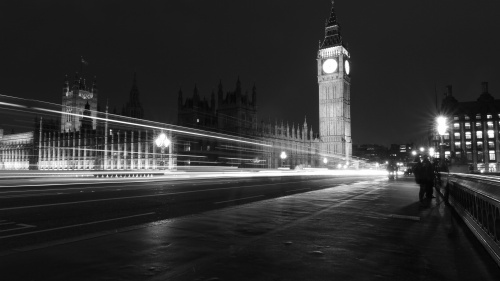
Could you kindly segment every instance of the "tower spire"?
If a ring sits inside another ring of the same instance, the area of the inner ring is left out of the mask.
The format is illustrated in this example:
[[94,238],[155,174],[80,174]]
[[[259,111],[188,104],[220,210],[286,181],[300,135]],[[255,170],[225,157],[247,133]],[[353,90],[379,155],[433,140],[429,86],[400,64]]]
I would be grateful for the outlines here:
[[323,41],[320,45],[320,49],[327,48],[337,46],[344,46],[345,48],[340,31],[340,25],[337,20],[337,17],[335,12],[334,1],[332,0],[332,5],[330,15],[325,24],[325,37]]

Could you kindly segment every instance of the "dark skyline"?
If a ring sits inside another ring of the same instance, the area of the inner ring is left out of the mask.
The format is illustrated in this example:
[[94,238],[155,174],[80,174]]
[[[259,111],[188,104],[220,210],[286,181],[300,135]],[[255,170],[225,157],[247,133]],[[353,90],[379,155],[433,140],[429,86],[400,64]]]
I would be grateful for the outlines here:
[[[318,43],[324,36],[324,22],[329,16],[331,4],[329,0],[296,2],[283,0],[267,1],[188,1],[170,1],[11,1],[0,3],[0,33],[2,37],[2,53],[0,94],[60,103],[62,82],[66,74],[71,81],[76,71],[80,71],[80,56],[90,63],[83,69],[87,80],[97,76],[101,106],[109,99],[111,111],[115,105],[119,111],[127,99],[132,85],[133,73],[137,71],[138,85],[147,119],[176,123],[177,93],[181,87],[185,97],[191,96],[196,83],[201,95],[209,99],[221,79],[225,91],[233,91],[239,75],[244,91],[250,91],[254,83],[257,87],[259,118],[301,123],[306,115],[309,124],[318,133],[318,91],[316,63]],[[427,132],[426,126],[435,114],[435,90],[440,101],[446,85],[452,84],[454,96],[460,101],[476,100],[481,92],[481,82],[488,81],[490,93],[497,99],[500,92],[499,71],[496,67],[500,61],[500,41],[494,33],[500,28],[500,20],[496,15],[500,5],[497,1],[381,1],[337,0],[335,5],[343,36],[352,55],[352,81],[351,96],[352,130],[354,144],[375,143],[386,145],[420,140]],[[0,127],[8,128],[8,120],[2,120]]]

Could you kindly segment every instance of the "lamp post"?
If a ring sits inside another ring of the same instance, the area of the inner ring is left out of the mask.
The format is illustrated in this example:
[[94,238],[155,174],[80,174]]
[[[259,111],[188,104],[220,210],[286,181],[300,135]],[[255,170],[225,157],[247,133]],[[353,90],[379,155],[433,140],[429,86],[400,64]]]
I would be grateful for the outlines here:
[[447,128],[447,123],[446,125],[447,120],[446,117],[440,116],[436,118],[437,126],[437,131],[440,136],[440,142],[439,146],[440,150],[440,159],[442,166],[444,163],[444,145],[443,136],[445,135]]
[[[171,142],[168,138],[165,133],[162,132],[155,140],[155,143],[157,147],[161,148],[161,156],[162,166],[164,166],[163,156],[164,154],[164,150],[165,148],[170,146]],[[170,154],[169,157],[170,159]]]
[[287,157],[287,155],[285,151],[282,151],[280,155],[280,157],[282,160],[282,167],[284,166],[284,162]]

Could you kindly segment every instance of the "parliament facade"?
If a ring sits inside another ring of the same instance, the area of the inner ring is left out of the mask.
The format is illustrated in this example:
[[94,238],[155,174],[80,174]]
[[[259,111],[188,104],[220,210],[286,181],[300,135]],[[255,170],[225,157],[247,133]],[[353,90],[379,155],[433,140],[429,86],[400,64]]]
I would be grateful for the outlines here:
[[[254,85],[249,92],[244,92],[239,77],[232,91],[225,91],[220,81],[216,92],[212,92],[210,100],[202,97],[195,86],[192,96],[184,98],[182,90],[178,94],[178,127],[203,132],[186,134],[166,127],[174,125],[144,126],[144,111],[140,102],[136,76],[134,78],[129,100],[123,108],[121,115],[109,113],[107,104],[104,111],[100,110],[98,104],[99,93],[96,78],[89,87],[85,79],[77,74],[71,84],[66,76],[63,86],[61,106],[52,112],[60,116],[56,120],[42,116],[36,118],[33,131],[6,135],[0,129],[0,169],[42,169],[89,170],[170,169],[180,166],[233,166],[251,168],[335,167],[348,165],[352,157],[351,119],[350,112],[350,54],[342,37],[332,1],[332,8],[325,26],[325,37],[320,43],[317,55],[319,99],[319,133],[315,133],[306,120],[301,124],[257,119],[257,91]],[[173,143],[167,147],[160,147],[154,143],[158,136],[166,137]],[[219,137],[212,137],[209,133],[216,133]]]

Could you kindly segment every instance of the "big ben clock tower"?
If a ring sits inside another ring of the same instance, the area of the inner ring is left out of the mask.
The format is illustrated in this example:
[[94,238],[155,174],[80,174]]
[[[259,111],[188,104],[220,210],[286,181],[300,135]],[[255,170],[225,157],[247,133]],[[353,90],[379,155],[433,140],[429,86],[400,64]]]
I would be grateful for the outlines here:
[[342,38],[334,7],[334,1],[332,0],[332,6],[330,16],[326,22],[325,31],[325,38],[320,43],[317,59],[319,92],[319,106],[320,138],[322,142],[321,153],[335,154],[349,161],[352,154],[351,123],[350,106],[350,54],[345,45]]

